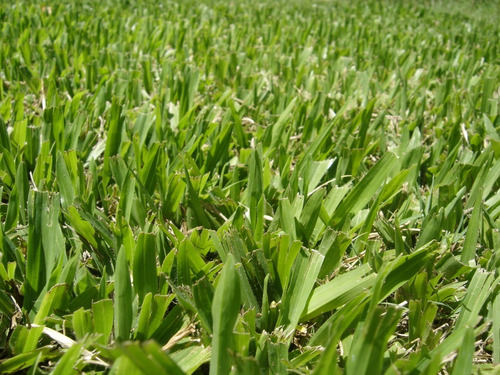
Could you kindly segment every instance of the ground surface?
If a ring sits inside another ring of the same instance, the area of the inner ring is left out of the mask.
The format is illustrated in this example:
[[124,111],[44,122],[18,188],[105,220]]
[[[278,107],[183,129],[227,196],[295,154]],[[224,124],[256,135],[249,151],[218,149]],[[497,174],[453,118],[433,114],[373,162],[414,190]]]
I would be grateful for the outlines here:
[[493,1],[432,1],[420,5],[399,1],[139,1],[83,0],[50,2],[17,0],[0,5],[0,373],[205,374],[379,374],[496,373],[500,359],[500,115],[500,5]]

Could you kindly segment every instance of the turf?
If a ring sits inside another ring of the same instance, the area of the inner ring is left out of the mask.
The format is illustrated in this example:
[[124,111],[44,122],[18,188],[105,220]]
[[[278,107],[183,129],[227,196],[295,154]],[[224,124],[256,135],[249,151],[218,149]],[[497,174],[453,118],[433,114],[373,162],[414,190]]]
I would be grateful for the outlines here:
[[0,1],[0,373],[38,374],[344,374],[497,374],[500,370],[500,26],[498,1],[339,1],[258,0],[148,1],[88,0],[34,1]]

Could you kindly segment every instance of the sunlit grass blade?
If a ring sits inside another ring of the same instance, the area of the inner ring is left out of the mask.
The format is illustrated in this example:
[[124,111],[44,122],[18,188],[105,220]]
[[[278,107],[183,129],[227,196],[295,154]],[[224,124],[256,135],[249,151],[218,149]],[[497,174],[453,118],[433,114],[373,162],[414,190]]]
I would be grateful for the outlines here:
[[158,280],[156,270],[156,239],[154,235],[141,233],[138,238],[136,248],[134,253],[132,270],[133,272],[134,288],[139,297],[140,303],[144,298],[147,293],[157,294],[157,288]]
[[282,306],[277,324],[279,326],[284,326],[284,333],[285,337],[291,335],[294,331],[308,300],[315,283],[323,261],[324,256],[318,252],[313,250],[309,253],[303,250],[298,255],[292,268],[292,274],[288,283],[287,288],[284,292],[282,298]]
[[492,306],[493,318],[493,363],[500,364],[500,296],[498,293],[495,298],[494,302]]
[[45,284],[46,280],[45,262],[41,239],[42,237],[42,212],[45,208],[47,200],[47,193],[35,192],[30,195],[28,207],[29,221],[29,226],[28,243],[26,265],[26,278],[24,302],[24,306],[29,312],[34,304],[36,299],[43,288]]
[[233,338],[233,331],[240,308],[240,288],[239,277],[236,271],[233,256],[229,253],[219,278],[212,304],[213,327],[212,350],[210,365],[210,375],[221,375],[229,373],[231,366],[231,361],[229,352]]
[[103,345],[107,344],[113,328],[113,301],[108,299],[103,299],[96,302],[92,304],[92,313],[94,332],[101,335],[96,340]]
[[375,164],[363,178],[347,195],[339,206],[335,211],[331,220],[334,226],[340,226],[348,215],[358,211],[364,207],[374,196],[377,190],[381,188],[389,175],[398,171],[395,169],[398,163],[398,159],[395,154],[388,152]]
[[475,338],[474,331],[472,327],[468,327],[465,332],[461,346],[459,350],[457,358],[455,361],[453,370],[452,375],[464,375],[472,373],[472,364],[474,355],[475,347]]
[[83,347],[83,343],[77,343],[72,346],[66,351],[62,357],[57,363],[52,373],[56,375],[62,375],[72,373],[75,371],[74,365],[77,360]]
[[61,196],[61,202],[63,207],[66,208],[71,205],[72,205],[75,198],[75,190],[72,182],[63,156],[60,150],[57,154],[56,163],[56,172],[59,189]]
[[198,346],[193,346],[186,349],[175,352],[170,355],[170,358],[187,374],[191,374],[195,372],[202,364],[208,362],[210,358],[210,352],[209,348],[205,348]]
[[249,160],[248,195],[248,202],[250,214],[250,223],[257,239],[261,238],[263,230],[263,208],[262,204],[258,205],[263,199],[262,163],[261,156],[261,150],[259,146],[257,149],[252,150]]
[[346,371],[358,374],[365,374],[380,373],[383,363],[384,352],[386,351],[387,343],[390,336],[394,331],[401,315],[402,311],[390,307],[386,309],[378,308],[373,313],[367,316],[366,320],[358,325],[353,341],[353,346],[346,367]]
[[461,256],[461,261],[466,264],[475,258],[476,252],[477,240],[479,236],[480,224],[482,208],[482,203],[481,194],[476,195],[476,200],[473,206],[472,214],[468,225],[465,239]]
[[363,293],[364,290],[370,287],[374,284],[376,277],[372,272],[368,264],[358,267],[354,270],[338,276],[331,281],[314,289],[302,315],[300,320],[306,320],[314,317],[324,312],[332,310],[343,305]]
[[121,144],[123,126],[125,120],[122,114],[122,106],[117,98],[113,98],[112,105],[109,113],[108,122],[108,131],[106,141],[106,145],[104,153],[104,165],[105,171],[109,171],[109,159],[110,157],[119,153]]
[[284,132],[285,127],[290,117],[298,99],[299,98],[295,97],[290,102],[281,114],[275,124],[273,124],[271,136],[271,140],[270,149],[274,149],[281,143]]
[[126,257],[125,251],[122,247],[118,253],[116,264],[114,279],[115,286],[114,311],[114,331],[116,340],[121,341],[129,339],[133,316],[132,305],[133,296],[128,263]]
[[466,295],[462,302],[460,312],[455,325],[456,330],[466,326],[475,327],[478,321],[479,312],[488,298],[490,298],[492,290],[492,286],[498,285],[500,277],[496,278],[494,274],[484,272],[480,270],[476,270],[468,288]]

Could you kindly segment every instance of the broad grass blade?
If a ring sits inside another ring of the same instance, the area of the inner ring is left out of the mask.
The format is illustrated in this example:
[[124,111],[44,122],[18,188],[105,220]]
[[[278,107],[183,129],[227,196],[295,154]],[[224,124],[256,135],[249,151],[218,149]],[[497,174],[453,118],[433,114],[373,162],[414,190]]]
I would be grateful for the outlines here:
[[457,358],[454,364],[452,375],[468,375],[472,373],[472,365],[474,356],[475,348],[475,336],[474,331],[472,327],[468,327],[465,332],[462,343],[459,350]]
[[285,129],[285,125],[286,125],[291,115],[296,103],[298,99],[297,97],[294,97],[285,109],[280,115],[277,121],[272,128],[272,133],[270,149],[275,149],[281,143],[283,134]]
[[240,308],[240,284],[232,254],[228,254],[216,287],[212,305],[213,327],[212,352],[210,364],[210,375],[224,375],[229,373],[231,366],[231,360],[229,350],[232,345],[234,326],[236,322]]
[[149,373],[169,375],[184,375],[184,373],[165,353],[161,352],[161,348],[155,342],[146,342],[142,348],[138,342],[128,342],[120,345],[119,348],[128,358],[132,363],[144,373]]
[[116,264],[114,279],[115,286],[114,289],[115,294],[114,303],[114,327],[115,339],[118,341],[128,340],[129,339],[133,316],[132,305],[133,298],[131,280],[130,281],[129,266],[126,257],[125,251],[123,247],[121,247],[118,253]]
[[368,263],[358,267],[354,270],[338,276],[331,281],[314,289],[302,315],[300,320],[304,321],[316,317],[324,312],[332,310],[343,305],[363,293],[364,290],[370,287],[375,283],[376,275],[371,270]]
[[133,258],[133,272],[134,288],[139,297],[139,303],[141,303],[147,293],[157,294],[158,290],[158,284],[156,254],[156,237],[152,234],[141,233],[138,237],[136,247]]
[[497,294],[494,301],[492,308],[493,318],[493,363],[500,364],[500,294]]
[[492,289],[499,285],[500,277],[496,278],[494,274],[484,272],[480,269],[477,269],[471,281],[464,299],[461,305],[460,313],[456,322],[454,329],[458,330],[464,327],[475,327],[478,321],[480,315],[479,312],[487,300],[491,297]]
[[58,150],[56,161],[56,173],[60,194],[62,207],[65,208],[73,204],[75,197],[75,190],[62,153]]
[[97,342],[103,345],[107,345],[113,328],[113,320],[114,316],[113,305],[113,301],[109,299],[102,299],[92,304],[92,312],[94,332],[101,335],[97,338]]
[[83,343],[76,343],[68,349],[57,363],[52,373],[54,375],[64,375],[74,373],[74,367],[77,360],[83,347]]
[[258,241],[262,236],[263,230],[263,205],[258,203],[263,199],[262,163],[261,156],[262,153],[260,147],[253,149],[248,162],[249,171],[248,184],[248,202],[250,213],[250,225]]
[[383,362],[384,354],[387,349],[387,344],[390,336],[394,331],[400,318],[402,311],[391,307],[386,309],[377,308],[374,313],[369,315],[366,320],[359,324],[357,328],[353,343],[354,348],[351,348],[350,355],[346,365],[346,372],[356,374],[366,374],[381,373]]
[[331,220],[333,226],[337,227],[341,227],[344,221],[348,215],[357,212],[365,206],[374,196],[377,190],[383,186],[386,179],[390,174],[399,172],[396,168],[398,164],[398,159],[396,155],[390,152],[386,152],[382,157],[370,170],[363,178],[347,195],[335,211]]
[[41,192],[31,192],[28,207],[29,222],[28,241],[26,265],[26,277],[24,302],[24,307],[27,311],[31,310],[35,302],[46,282],[46,271],[44,255],[41,238],[43,230],[42,224],[43,210],[46,209],[48,194]]
[[461,256],[461,260],[464,264],[468,264],[469,261],[475,259],[477,242],[479,235],[481,217],[482,209],[482,194],[477,194],[472,213],[467,230],[462,252]]
[[288,283],[287,288],[284,292],[282,298],[282,306],[278,320],[278,326],[284,326],[284,333],[285,337],[291,336],[294,331],[308,300],[317,278],[324,258],[322,254],[314,250],[307,252],[303,250],[297,256],[292,270],[292,274]]

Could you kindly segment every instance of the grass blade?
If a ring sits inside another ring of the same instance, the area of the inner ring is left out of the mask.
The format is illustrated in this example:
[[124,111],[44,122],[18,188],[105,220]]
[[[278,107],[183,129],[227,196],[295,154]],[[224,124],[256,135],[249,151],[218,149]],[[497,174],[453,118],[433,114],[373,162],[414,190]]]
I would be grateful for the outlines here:
[[102,299],[92,304],[92,311],[94,332],[101,335],[96,339],[100,344],[105,345],[107,344],[113,329],[113,301],[109,299]]
[[466,236],[461,256],[461,261],[465,264],[474,259],[476,255],[476,246],[479,235],[480,224],[482,208],[482,194],[477,194],[472,213],[467,230]]
[[156,237],[152,234],[141,233],[138,238],[136,248],[134,253],[132,270],[133,272],[134,288],[139,297],[139,303],[141,303],[147,293],[151,293],[156,294],[158,291],[158,280],[156,270]]
[[387,177],[392,173],[397,172],[396,168],[398,161],[398,157],[394,154],[388,151],[363,178],[347,195],[339,206],[335,211],[331,220],[333,226],[340,227],[348,215],[357,212],[365,206],[374,196],[377,190],[382,187]]
[[114,278],[115,284],[114,313],[114,331],[116,340],[121,341],[129,339],[133,316],[132,305],[133,296],[131,282],[129,272],[129,268],[126,257],[125,251],[122,246],[119,251],[117,258]]
[[236,271],[232,254],[228,254],[227,258],[219,278],[217,286],[215,290],[214,299],[212,305],[213,327],[212,352],[210,364],[210,375],[223,375],[229,373],[231,366],[231,361],[229,352],[233,338],[233,329],[237,319],[240,308],[240,288],[239,277]]
[[459,351],[457,358],[455,362],[453,370],[452,375],[467,375],[472,373],[472,366],[475,348],[475,338],[474,331],[472,327],[468,327],[465,332],[462,344]]
[[323,255],[313,249],[310,253],[303,251],[299,253],[295,261],[287,288],[282,297],[282,308],[278,320],[278,326],[284,326],[284,333],[285,337],[290,336],[294,332],[311,293],[320,270],[324,257]]
[[500,296],[498,293],[494,300],[493,306],[492,312],[493,310],[493,363],[498,364],[500,363]]

